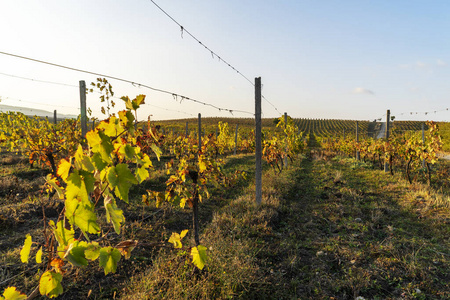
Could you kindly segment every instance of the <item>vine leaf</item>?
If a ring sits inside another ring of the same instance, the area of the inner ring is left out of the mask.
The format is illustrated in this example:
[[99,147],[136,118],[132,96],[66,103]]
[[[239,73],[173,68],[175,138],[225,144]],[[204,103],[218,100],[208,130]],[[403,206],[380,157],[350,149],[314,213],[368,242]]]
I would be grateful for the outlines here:
[[49,298],[53,298],[58,296],[63,293],[63,288],[61,284],[62,278],[62,274],[51,271],[46,271],[41,277],[40,279],[39,288],[41,295],[45,295],[49,297]]
[[42,264],[42,246],[38,251],[36,255],[36,263],[40,264],[41,262]]
[[141,183],[150,176],[149,172],[145,166],[142,166],[136,170],[136,177],[139,183]]
[[67,200],[72,200],[72,199],[80,197],[85,205],[89,205],[90,203],[89,197],[89,193],[93,191],[94,187],[95,179],[93,175],[89,172],[81,170],[75,170],[68,176],[67,181],[66,196]]
[[115,167],[111,166],[107,172],[107,178],[112,188],[114,188],[115,194],[119,198],[127,203],[128,203],[128,193],[130,188],[133,184],[137,184],[138,182],[131,172],[128,168],[126,164],[119,164]]
[[58,166],[57,175],[61,177],[64,181],[66,181],[68,176],[69,176],[69,172],[71,167],[71,163],[65,159],[62,159],[59,164]]
[[30,251],[31,251],[32,239],[30,234],[27,234],[26,237],[23,248],[22,249],[20,252],[20,256],[22,263],[28,263]]
[[104,272],[106,276],[109,272],[115,273],[117,266],[117,265],[120,260],[121,256],[120,251],[112,247],[105,247],[100,249],[100,254],[99,258],[100,266],[104,268]]
[[65,272],[66,271],[62,268],[65,266],[65,261],[59,258],[54,258],[50,263],[51,266],[54,267],[57,273],[64,274]]
[[100,247],[98,243],[94,241],[89,244],[88,245],[85,251],[85,257],[90,260],[92,261],[97,259],[99,257],[100,253]]
[[6,288],[3,294],[3,298],[1,295],[0,298],[2,300],[23,300],[27,299],[27,296],[24,294],[17,291],[15,287],[9,287],[7,288]]
[[66,199],[65,211],[65,215],[73,225],[74,224],[79,227],[86,236],[85,232],[96,234],[100,233],[100,228],[97,222],[97,217],[93,210],[92,205],[88,206],[84,205],[79,199],[76,198],[71,200]]
[[138,242],[137,240],[125,240],[127,241],[123,241],[116,245],[116,247],[124,257],[125,259],[129,259],[131,256],[131,251],[137,246]]
[[52,174],[48,174],[46,178],[46,183],[50,185],[51,188],[55,189],[57,193],[60,200],[63,200],[64,198],[64,192],[63,188],[62,188],[58,185],[57,180]]
[[207,255],[206,252],[207,248],[205,246],[199,245],[197,246],[199,247],[193,247],[191,250],[192,261],[195,266],[201,270],[204,268],[205,263],[207,259]]
[[85,256],[85,251],[87,247],[87,243],[83,241],[74,241],[74,242],[70,244],[64,256],[64,258],[68,260],[72,265],[80,267],[87,266],[88,262]]
[[119,233],[120,235],[121,223],[125,222],[125,219],[122,210],[118,208],[113,198],[109,196],[105,196],[104,200],[104,204],[106,211],[106,213],[107,221],[112,223],[115,231],[118,235]]
[[169,239],[168,242],[172,243],[174,246],[174,248],[182,248],[181,238],[182,240],[186,234],[187,234],[188,230],[184,230],[179,234],[174,232]]

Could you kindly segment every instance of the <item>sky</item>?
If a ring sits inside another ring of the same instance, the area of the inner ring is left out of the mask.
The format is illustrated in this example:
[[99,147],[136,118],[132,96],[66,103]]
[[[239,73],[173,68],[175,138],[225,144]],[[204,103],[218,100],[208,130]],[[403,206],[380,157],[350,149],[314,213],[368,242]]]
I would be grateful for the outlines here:
[[[237,0],[220,1],[216,0],[154,0],[160,7],[213,52],[206,49],[159,9],[151,0],[103,1],[73,0],[1,0],[0,5],[0,52],[8,53],[115,77],[141,84],[132,84],[110,79],[116,97],[146,95],[146,102],[138,112],[138,119],[146,119],[150,115],[153,120],[192,118],[200,113],[204,117],[253,117],[255,106],[254,79],[261,76],[263,100],[262,109],[264,118],[278,117],[285,112],[295,118],[370,120],[384,117],[388,108],[396,120],[423,120],[450,121],[450,38],[450,1],[382,0],[378,1],[286,0],[271,1]],[[59,68],[0,53],[0,104],[24,106],[67,114],[79,114],[80,98],[78,85],[81,79],[88,85],[99,76]],[[87,104],[96,118],[101,118],[99,93],[87,94]],[[229,110],[233,113],[173,96],[173,93]],[[116,105],[112,112],[124,109],[123,100],[114,99]],[[162,93],[141,86],[143,85],[170,92]],[[234,70],[222,61],[230,63]]]

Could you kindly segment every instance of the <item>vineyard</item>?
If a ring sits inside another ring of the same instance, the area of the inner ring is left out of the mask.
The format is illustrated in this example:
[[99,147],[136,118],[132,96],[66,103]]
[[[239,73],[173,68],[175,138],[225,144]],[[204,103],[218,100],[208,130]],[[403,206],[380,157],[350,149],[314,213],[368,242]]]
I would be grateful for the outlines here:
[[[349,136],[355,136],[357,121],[353,120],[315,119],[309,119],[304,118],[300,119],[292,119],[300,132],[309,134],[313,134],[318,137],[331,137],[348,135]],[[250,129],[254,128],[254,119],[248,118],[204,118],[203,123],[211,128],[208,130],[213,133],[219,122],[227,123],[233,128],[237,125],[242,128],[246,128]],[[188,123],[193,128],[197,121],[196,119],[184,119],[180,120],[158,121],[155,123],[168,128],[168,130],[180,133],[185,132],[185,124]],[[358,121],[358,124],[361,136],[370,137],[374,137],[381,129],[381,122]],[[391,123],[393,129],[400,132],[409,131],[420,131],[424,122],[418,121],[395,121]],[[267,130],[273,129],[275,123],[275,119],[262,119],[262,127]]]
[[[1,113],[0,118],[1,166],[2,170],[0,204],[0,299],[60,298],[65,299],[282,299],[294,298],[307,299],[444,299],[450,297],[448,285],[450,206],[449,164],[437,157],[443,147],[438,123],[428,122],[422,139],[422,122],[394,121],[389,139],[374,139],[381,122],[299,119],[283,118],[262,120],[263,200],[259,206],[255,201],[255,144],[254,119],[230,119],[207,118],[195,119],[137,122],[139,108],[146,100],[143,94],[133,99],[122,97],[124,109],[116,115],[109,115],[109,108],[104,110],[105,119],[95,123],[83,138],[80,120],[65,120],[54,124],[45,119],[27,117],[19,113]],[[356,125],[360,133],[356,141]]]

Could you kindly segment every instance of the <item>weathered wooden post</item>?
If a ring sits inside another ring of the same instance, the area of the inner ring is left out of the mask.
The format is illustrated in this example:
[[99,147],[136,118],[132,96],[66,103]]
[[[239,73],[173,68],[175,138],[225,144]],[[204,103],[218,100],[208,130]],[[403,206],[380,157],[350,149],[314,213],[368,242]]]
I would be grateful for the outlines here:
[[234,155],[238,154],[237,153],[237,149],[238,137],[238,126],[240,125],[236,124],[235,135],[235,140],[234,151]]
[[[356,121],[356,142],[358,146],[359,144],[359,123],[360,122]],[[358,149],[356,152],[356,158],[359,162],[360,158],[360,152]]]
[[87,124],[86,105],[86,85],[84,80],[79,81],[80,99],[80,107],[81,119],[81,123],[82,137],[85,137],[87,132]]
[[[387,110],[386,117],[385,135],[386,141],[390,140],[389,139],[389,135],[390,119],[390,110]],[[385,172],[389,172],[389,166],[388,159],[389,158],[385,157],[385,161],[384,170]]]
[[255,189],[256,203],[259,205],[262,201],[262,157],[261,124],[261,77],[257,77],[255,80],[255,163]]

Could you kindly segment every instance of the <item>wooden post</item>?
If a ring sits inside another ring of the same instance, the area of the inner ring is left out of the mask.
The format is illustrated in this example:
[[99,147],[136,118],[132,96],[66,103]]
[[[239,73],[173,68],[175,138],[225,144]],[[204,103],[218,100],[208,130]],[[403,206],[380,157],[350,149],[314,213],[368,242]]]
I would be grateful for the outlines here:
[[[424,125],[426,124],[422,123],[422,141],[424,146],[425,142],[425,127]],[[422,168],[425,168],[426,167],[426,163],[425,159],[423,159],[422,164]]]
[[[284,167],[287,168],[288,162],[287,154],[288,148],[287,143],[286,144],[285,151],[284,163]],[[286,131],[287,125],[287,114],[285,111],[284,116],[284,120],[285,124],[284,128]],[[285,143],[286,141],[287,142],[287,134],[285,131]]]
[[81,125],[82,135],[83,139],[86,135],[87,131],[87,124],[86,105],[86,85],[84,80],[80,80],[82,81],[79,81],[80,97],[80,101],[81,121]]
[[57,110],[54,110],[54,123],[56,126],[57,122]]
[[236,124],[235,137],[235,142],[234,151],[234,155],[238,154],[237,153],[237,149],[238,135],[238,124]]
[[343,130],[343,138],[345,141],[345,127]]
[[[359,123],[360,122],[356,121],[356,143],[359,144]],[[360,153],[357,149],[356,154],[356,158],[359,162],[360,158]]]
[[[387,110],[386,117],[385,135],[386,141],[390,140],[389,139],[390,115],[390,110]],[[385,156],[385,161],[384,170],[386,173],[389,172],[389,164],[386,157]]]
[[201,115],[199,112],[198,117],[198,145],[199,151],[201,151],[202,143],[201,121]]
[[185,132],[185,136],[187,139],[189,135],[188,122],[186,122]]
[[262,152],[261,129],[261,77],[257,77],[255,80],[255,163],[255,189],[256,202],[259,206],[262,201]]

